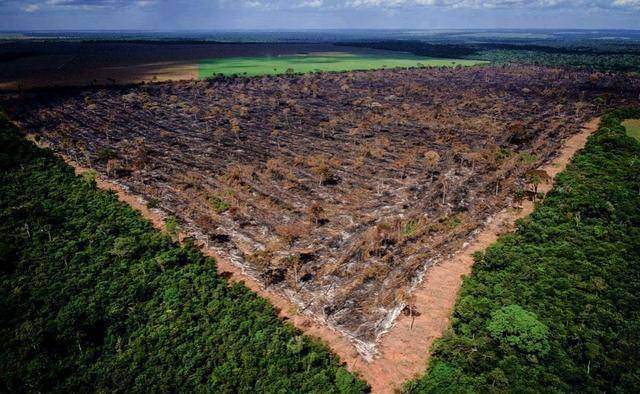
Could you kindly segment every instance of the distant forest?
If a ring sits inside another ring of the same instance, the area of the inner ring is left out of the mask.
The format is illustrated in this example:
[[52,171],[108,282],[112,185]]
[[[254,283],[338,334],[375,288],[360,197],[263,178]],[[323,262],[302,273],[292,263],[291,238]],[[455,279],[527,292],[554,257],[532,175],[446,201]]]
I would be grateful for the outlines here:
[[492,42],[474,43],[433,43],[415,40],[384,40],[380,41],[358,41],[338,43],[341,45],[386,50],[407,52],[420,56],[485,60],[500,64],[509,63],[518,63],[553,66],[570,66],[597,71],[633,71],[640,72],[640,45],[627,44],[615,45],[608,43],[587,45],[581,44],[553,45],[533,44],[524,40],[517,43]]

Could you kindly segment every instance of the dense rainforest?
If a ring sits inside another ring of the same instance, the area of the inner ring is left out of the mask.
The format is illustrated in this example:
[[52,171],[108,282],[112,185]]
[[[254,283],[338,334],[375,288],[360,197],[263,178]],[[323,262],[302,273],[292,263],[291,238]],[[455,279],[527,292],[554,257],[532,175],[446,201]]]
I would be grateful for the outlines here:
[[366,41],[338,43],[340,45],[406,52],[420,56],[484,60],[499,64],[516,63],[557,67],[565,66],[596,71],[638,72],[640,68],[640,47],[636,44],[612,44],[608,43],[584,45],[570,44],[533,44],[526,40],[515,43],[491,42],[451,42],[431,43],[414,40],[382,40],[380,41]]
[[62,160],[24,140],[14,128],[2,119],[0,124],[0,339],[3,348],[0,357],[0,392],[73,392],[96,391],[125,392],[328,392],[353,393],[367,391],[365,383],[351,375],[327,349],[277,318],[273,307],[240,284],[230,285],[215,272],[215,262],[202,256],[191,244],[181,248],[170,237],[155,230],[133,210],[119,201],[113,193],[97,190],[94,179],[77,177]]
[[434,345],[430,366],[425,376],[404,386],[407,393],[517,392],[522,393],[552,392],[611,393],[636,392],[640,384],[640,234],[640,143],[626,135],[620,120],[640,117],[640,109],[614,110],[603,116],[599,129],[566,170],[558,176],[555,188],[528,218],[519,222],[516,233],[504,236],[483,253],[478,255],[471,275],[465,279],[452,317],[452,329]]

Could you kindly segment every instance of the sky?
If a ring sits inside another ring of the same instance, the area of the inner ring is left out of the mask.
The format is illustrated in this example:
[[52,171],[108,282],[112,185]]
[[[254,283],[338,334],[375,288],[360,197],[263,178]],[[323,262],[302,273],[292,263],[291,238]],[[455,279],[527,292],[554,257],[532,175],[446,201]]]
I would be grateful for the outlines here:
[[189,0],[0,0],[0,30],[163,30],[224,30],[243,29],[290,30],[301,29],[424,29],[471,28],[640,29],[640,0],[491,0],[487,1],[469,0]]

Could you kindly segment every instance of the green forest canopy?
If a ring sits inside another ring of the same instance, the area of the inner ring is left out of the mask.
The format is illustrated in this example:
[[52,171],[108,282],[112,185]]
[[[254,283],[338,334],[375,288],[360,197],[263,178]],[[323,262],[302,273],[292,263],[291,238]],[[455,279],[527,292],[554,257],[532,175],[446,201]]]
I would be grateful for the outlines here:
[[0,392],[74,392],[97,391],[134,392],[310,392],[358,393],[366,390],[366,385],[349,373],[327,349],[277,318],[273,307],[240,284],[231,286],[216,274],[214,261],[203,257],[193,246],[179,247],[167,236],[155,230],[133,210],[117,200],[113,193],[97,190],[91,176],[84,179],[75,176],[72,169],[50,152],[39,149],[25,140],[4,120],[0,121],[0,338],[3,348],[0,358]]
[[519,222],[517,232],[503,237],[477,257],[472,273],[464,282],[452,318],[452,329],[434,345],[433,354],[426,376],[405,385],[406,393],[468,393],[507,392],[530,393],[548,392],[613,393],[636,392],[640,384],[640,244],[640,143],[626,135],[621,119],[639,117],[640,109],[612,111],[603,116],[599,129],[565,171],[558,176],[556,186],[531,216]]

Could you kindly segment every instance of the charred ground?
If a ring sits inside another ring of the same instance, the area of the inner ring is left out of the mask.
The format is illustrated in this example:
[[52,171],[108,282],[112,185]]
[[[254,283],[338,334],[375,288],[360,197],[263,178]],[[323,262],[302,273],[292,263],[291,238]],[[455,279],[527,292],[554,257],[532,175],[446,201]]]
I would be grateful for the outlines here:
[[375,341],[407,304],[411,313],[411,289],[431,264],[459,249],[490,216],[505,208],[518,209],[518,199],[526,197],[545,176],[530,171],[552,157],[564,139],[580,130],[579,126],[599,112],[602,105],[633,103],[640,90],[640,81],[635,77],[525,66],[419,69],[167,83],[120,88],[43,92],[15,98],[5,104],[11,116],[23,127],[82,165],[89,166],[126,187],[177,220],[181,227],[238,265],[263,284],[280,290],[304,310],[357,340],[363,353],[370,353]]

